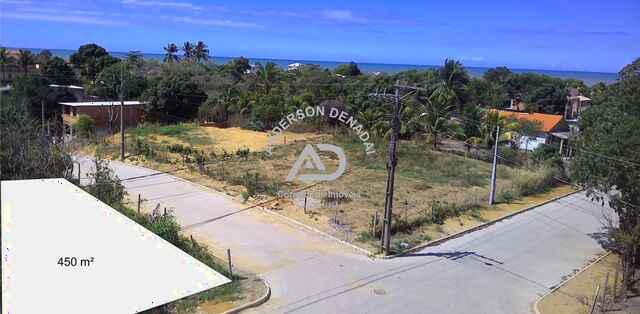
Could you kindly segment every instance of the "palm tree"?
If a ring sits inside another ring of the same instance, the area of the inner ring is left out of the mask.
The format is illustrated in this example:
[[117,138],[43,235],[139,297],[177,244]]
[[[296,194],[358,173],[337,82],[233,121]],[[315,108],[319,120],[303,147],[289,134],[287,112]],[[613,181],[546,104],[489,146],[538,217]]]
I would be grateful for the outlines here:
[[458,61],[450,59],[446,59],[444,65],[438,71],[441,84],[445,85],[448,89],[454,93],[455,99],[455,104],[457,107],[458,111],[462,112],[462,106],[466,97],[466,86],[470,80],[469,76],[462,64]]
[[2,72],[2,78],[0,78],[3,83],[6,78],[5,76],[6,74],[6,67],[7,65],[12,63],[15,61],[13,57],[9,55],[7,50],[3,47],[1,48],[0,49],[0,69]]
[[184,43],[182,48],[181,49],[183,52],[184,56],[184,60],[188,62],[192,62],[194,57],[194,47],[192,43],[187,41],[187,42]]
[[25,74],[28,72],[28,69],[30,65],[34,64],[34,57],[30,50],[25,50],[21,49],[19,50],[18,51],[18,62],[19,64],[22,68]]
[[195,46],[193,51],[196,62],[200,62],[202,60],[207,61],[209,57],[209,52],[210,52],[206,44],[202,41],[198,41]]
[[179,61],[179,57],[177,54],[179,50],[176,44],[174,43],[170,43],[165,47],[164,48],[165,52],[165,56],[163,61],[169,63],[177,62]]
[[276,64],[272,62],[267,62],[265,66],[262,66],[259,62],[256,66],[257,70],[256,72],[259,82],[258,84],[264,88],[265,94],[269,94],[278,74],[278,69]]
[[438,142],[440,135],[444,134],[450,131],[454,127],[449,120],[451,114],[451,110],[455,107],[454,103],[455,99],[455,93],[444,86],[440,86],[428,97],[423,101],[422,106],[425,111],[416,117],[424,128],[432,137],[433,150],[437,149]]

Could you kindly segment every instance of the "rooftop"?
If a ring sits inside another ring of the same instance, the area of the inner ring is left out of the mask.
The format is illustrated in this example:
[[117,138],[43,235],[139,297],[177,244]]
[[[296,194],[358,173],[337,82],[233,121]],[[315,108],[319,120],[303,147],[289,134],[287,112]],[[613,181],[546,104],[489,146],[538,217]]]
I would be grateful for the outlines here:
[[497,110],[500,117],[511,117],[515,118],[519,120],[524,120],[538,122],[541,124],[541,131],[545,132],[549,132],[554,129],[557,125],[563,121],[563,116],[561,115],[546,114],[540,113],[533,113],[521,112],[502,110]]
[[[89,101],[87,102],[61,102],[60,104],[68,106],[76,107],[89,106],[89,107],[94,106],[118,106],[122,103],[119,101]],[[134,101],[124,101],[124,105],[127,106],[133,106],[144,105],[145,103],[146,102]]]

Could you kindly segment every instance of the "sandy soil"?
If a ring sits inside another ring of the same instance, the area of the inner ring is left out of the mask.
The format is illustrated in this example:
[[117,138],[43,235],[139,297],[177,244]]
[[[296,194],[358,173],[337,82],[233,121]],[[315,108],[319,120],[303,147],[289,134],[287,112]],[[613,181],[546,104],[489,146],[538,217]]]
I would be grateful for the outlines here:
[[[553,314],[557,313],[570,314],[588,314],[597,285],[600,285],[601,293],[603,293],[606,274],[609,273],[609,283],[607,291],[611,293],[613,289],[615,268],[619,263],[619,259],[617,255],[611,254],[592,266],[569,281],[559,289],[542,299],[538,304],[538,308],[541,314]],[[621,277],[618,283],[618,292],[621,284]]]

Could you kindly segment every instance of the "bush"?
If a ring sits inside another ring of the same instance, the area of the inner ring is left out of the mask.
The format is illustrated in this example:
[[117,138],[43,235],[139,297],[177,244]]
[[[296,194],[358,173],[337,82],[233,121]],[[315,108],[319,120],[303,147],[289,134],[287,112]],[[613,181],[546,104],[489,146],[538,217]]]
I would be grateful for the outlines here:
[[73,127],[76,131],[76,133],[79,137],[86,138],[92,138],[95,134],[95,120],[91,117],[87,115],[81,114],[75,123],[73,123]]
[[537,171],[525,176],[521,175],[515,177],[513,181],[515,191],[513,191],[515,196],[526,196],[541,193],[546,191],[555,184],[555,177],[560,177],[560,169],[547,165],[543,165],[538,167]]

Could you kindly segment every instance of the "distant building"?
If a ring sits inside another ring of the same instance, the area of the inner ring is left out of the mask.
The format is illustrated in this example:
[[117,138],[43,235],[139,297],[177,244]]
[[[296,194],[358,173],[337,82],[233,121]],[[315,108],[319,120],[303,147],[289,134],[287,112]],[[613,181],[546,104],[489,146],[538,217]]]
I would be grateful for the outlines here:
[[500,117],[505,118],[516,118],[514,119],[534,122],[540,125],[540,129],[538,133],[527,136],[521,136],[516,144],[519,149],[531,151],[543,144],[550,144],[555,141],[554,138],[554,133],[559,133],[568,131],[568,126],[562,115],[558,115],[538,113],[531,113],[503,110],[497,110]]
[[569,88],[569,94],[567,97],[567,102],[565,106],[564,118],[568,125],[568,131],[562,132],[556,132],[553,134],[559,141],[560,148],[559,151],[562,157],[571,157],[573,154],[572,148],[569,142],[580,132],[579,125],[580,114],[585,110],[591,106],[591,99],[581,94],[577,88]]
[[[65,133],[72,137],[74,132],[73,126],[80,115],[86,115],[92,118],[95,122],[96,131],[99,133],[106,133],[118,130],[120,125],[120,101],[89,101],[87,102],[61,102],[62,110],[62,117]],[[124,101],[124,117],[125,127],[134,127],[138,125],[142,119],[144,106],[145,103],[137,101]]]
[[49,87],[53,89],[62,90],[66,91],[69,95],[62,101],[67,102],[79,102],[87,100],[85,93],[85,88],[81,86],[73,85],[64,85],[50,84]]
[[510,105],[508,109],[511,110],[516,111],[523,112],[527,111],[527,104],[523,101],[522,100],[520,95],[516,95],[513,99],[510,100]]
[[304,64],[296,62],[296,63],[289,64],[287,70],[290,71],[294,71],[299,69],[304,66]]
[[564,118],[569,122],[573,122],[578,120],[581,113],[591,105],[591,99],[582,95],[576,88],[569,88],[569,94],[567,97],[567,105],[566,103]]
[[[3,83],[10,83],[14,81],[18,76],[25,73],[23,68],[19,64],[19,54],[18,50],[12,49],[8,49],[7,52],[8,57],[12,58],[14,61],[4,65],[4,69],[0,68],[0,81]],[[30,65],[27,69],[27,73],[39,73],[41,69],[41,65],[39,63],[35,63]]]

